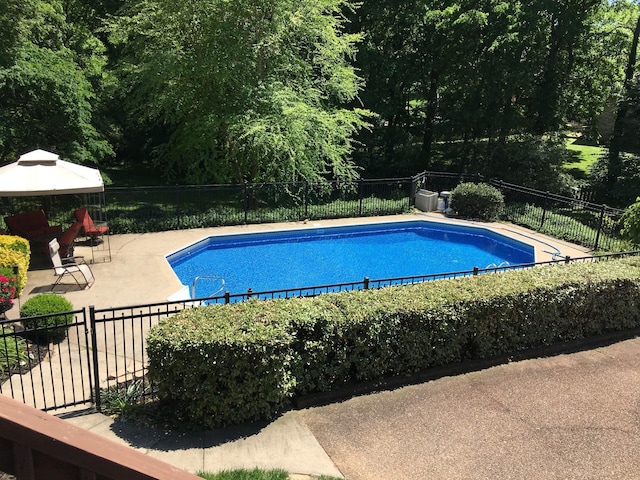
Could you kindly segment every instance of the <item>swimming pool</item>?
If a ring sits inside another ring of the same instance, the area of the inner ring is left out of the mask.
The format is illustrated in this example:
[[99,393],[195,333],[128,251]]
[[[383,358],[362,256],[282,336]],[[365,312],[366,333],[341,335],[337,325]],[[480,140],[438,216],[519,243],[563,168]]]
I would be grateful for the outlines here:
[[204,277],[196,283],[195,298],[210,296],[220,284],[215,277],[224,279],[225,289],[231,293],[243,293],[250,289],[255,292],[362,281],[364,277],[383,279],[462,271],[508,264],[513,265],[534,262],[535,254],[533,246],[480,227],[455,225],[423,220],[360,225],[356,226],[318,227],[273,232],[211,236],[166,256],[167,260],[182,284],[191,287],[196,277]]

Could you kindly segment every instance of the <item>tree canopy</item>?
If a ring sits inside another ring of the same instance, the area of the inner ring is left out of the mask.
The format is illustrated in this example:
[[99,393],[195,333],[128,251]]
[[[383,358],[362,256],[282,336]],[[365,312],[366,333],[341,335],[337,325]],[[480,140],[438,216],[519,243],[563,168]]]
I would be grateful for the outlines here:
[[255,0],[180,2],[165,0],[148,0],[128,3],[127,14],[114,23],[113,40],[127,52],[121,68],[124,88],[130,93],[130,113],[151,123],[160,122],[169,127],[169,139],[155,149],[156,162],[192,182],[215,181],[249,181],[318,180],[328,176],[344,179],[356,178],[357,173],[350,158],[353,134],[365,125],[366,110],[347,106],[356,96],[362,84],[350,62],[360,35],[343,33],[343,12],[352,6],[345,0]]
[[112,147],[99,132],[97,120],[94,116],[105,65],[102,43],[87,30],[67,23],[62,1],[25,0],[20,2],[0,0],[0,137],[0,160],[4,162],[14,160],[17,155],[37,146],[49,148],[74,161],[97,162],[114,153]]
[[[544,171],[560,172],[562,142],[556,137],[569,121],[583,126],[583,136],[591,141],[612,142],[614,149],[637,149],[633,134],[637,121],[638,81],[627,73],[638,62],[632,46],[640,9],[632,0],[385,0],[356,3],[351,0],[206,0],[177,2],[173,0],[0,0],[0,159],[5,162],[34,147],[47,148],[73,160],[98,164],[152,162],[168,180],[193,183],[216,182],[353,179],[359,176],[406,175],[432,168],[479,172],[533,172],[526,177],[544,180]],[[602,113],[622,109],[615,126],[603,128]],[[518,149],[534,147],[536,156],[516,154]],[[447,158],[440,155],[444,144],[451,147]]]

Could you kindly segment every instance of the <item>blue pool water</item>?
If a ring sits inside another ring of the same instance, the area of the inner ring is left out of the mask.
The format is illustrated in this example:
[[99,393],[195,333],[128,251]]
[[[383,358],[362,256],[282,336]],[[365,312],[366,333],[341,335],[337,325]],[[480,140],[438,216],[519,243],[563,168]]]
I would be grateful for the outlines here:
[[[490,265],[530,263],[534,261],[534,250],[532,246],[481,228],[454,225],[425,221],[410,221],[356,226],[314,228],[292,231],[216,236],[209,237],[167,256],[168,261],[183,285],[191,286],[196,276],[215,276],[224,278],[226,290],[233,294],[246,292],[250,287],[254,292],[362,281],[364,277],[382,279],[470,270],[476,266],[484,268]],[[213,293],[215,282],[198,281],[195,298],[206,297]]]

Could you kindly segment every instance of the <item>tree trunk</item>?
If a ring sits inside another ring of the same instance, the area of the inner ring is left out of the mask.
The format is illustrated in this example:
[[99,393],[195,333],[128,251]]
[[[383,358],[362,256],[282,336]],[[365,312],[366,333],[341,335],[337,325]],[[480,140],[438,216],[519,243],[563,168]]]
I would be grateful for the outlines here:
[[438,107],[438,80],[439,76],[437,72],[431,71],[429,87],[427,98],[427,106],[425,114],[424,129],[422,147],[422,154],[424,161],[424,168],[428,170],[431,162],[432,145],[434,137],[434,123]]
[[639,17],[635,28],[627,65],[625,72],[625,79],[623,87],[622,96],[618,109],[609,145],[608,166],[606,184],[608,189],[612,188],[615,184],[622,171],[622,162],[620,157],[621,143],[624,127],[624,123],[628,108],[627,102],[625,101],[624,97],[634,76],[637,59],[637,52],[640,33],[640,17]]
[[562,39],[562,35],[559,30],[560,27],[554,24],[554,20],[552,17],[551,26],[549,52],[546,59],[543,75],[538,91],[536,119],[533,128],[533,132],[538,135],[542,135],[548,131],[554,122],[557,108],[559,92],[558,93],[559,86],[557,83],[557,70],[558,56]]

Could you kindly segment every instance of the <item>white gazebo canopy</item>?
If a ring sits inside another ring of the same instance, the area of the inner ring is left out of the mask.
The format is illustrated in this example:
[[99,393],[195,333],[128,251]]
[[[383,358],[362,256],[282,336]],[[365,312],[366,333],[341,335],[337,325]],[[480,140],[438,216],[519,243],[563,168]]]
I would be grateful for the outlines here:
[[31,196],[57,195],[100,192],[104,192],[104,185],[99,170],[65,161],[60,159],[58,155],[41,149],[38,149],[20,156],[18,161],[0,168],[0,197]]

